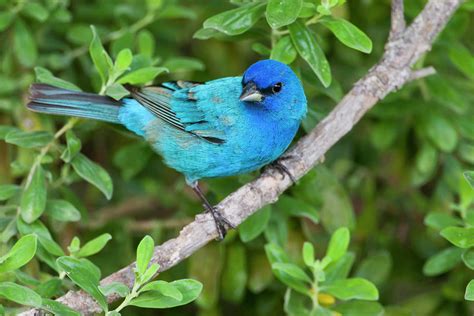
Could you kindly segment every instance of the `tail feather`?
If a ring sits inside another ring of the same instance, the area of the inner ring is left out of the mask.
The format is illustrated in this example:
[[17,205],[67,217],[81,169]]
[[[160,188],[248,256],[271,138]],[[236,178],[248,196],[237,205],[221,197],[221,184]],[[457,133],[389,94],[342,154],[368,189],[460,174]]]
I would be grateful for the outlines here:
[[69,90],[56,87],[45,84],[33,84],[30,88],[30,102],[26,105],[30,110],[41,113],[81,117],[116,123],[120,123],[118,116],[121,104],[121,101],[116,101],[108,97],[95,94],[88,93]]

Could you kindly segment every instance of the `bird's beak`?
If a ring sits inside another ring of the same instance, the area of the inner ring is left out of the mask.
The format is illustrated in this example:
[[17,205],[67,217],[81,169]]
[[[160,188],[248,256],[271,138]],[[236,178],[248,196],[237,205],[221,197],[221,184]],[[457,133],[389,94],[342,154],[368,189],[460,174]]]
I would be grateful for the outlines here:
[[256,85],[254,82],[250,81],[244,86],[241,94],[239,98],[241,100],[239,101],[254,102],[258,102],[262,101],[264,97],[262,93],[258,90]]

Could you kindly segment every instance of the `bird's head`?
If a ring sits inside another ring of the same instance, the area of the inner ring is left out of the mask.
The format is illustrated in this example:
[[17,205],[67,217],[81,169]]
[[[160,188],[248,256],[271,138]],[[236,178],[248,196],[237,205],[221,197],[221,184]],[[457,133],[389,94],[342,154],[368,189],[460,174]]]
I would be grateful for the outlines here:
[[306,99],[302,85],[299,79],[290,67],[280,62],[272,60],[263,60],[255,63],[248,68],[245,72],[242,79],[242,92],[240,96],[240,100],[247,103],[250,106],[263,108],[270,111],[286,112],[289,117],[300,119],[306,114]]

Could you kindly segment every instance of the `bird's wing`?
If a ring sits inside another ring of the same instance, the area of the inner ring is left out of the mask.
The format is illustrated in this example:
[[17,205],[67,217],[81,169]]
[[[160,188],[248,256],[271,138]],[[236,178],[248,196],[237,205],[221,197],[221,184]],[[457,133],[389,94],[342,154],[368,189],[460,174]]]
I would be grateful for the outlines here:
[[150,86],[142,88],[132,88],[130,92],[132,97],[157,117],[174,128],[185,133],[192,134],[211,143],[220,144],[225,143],[225,133],[214,123],[209,121],[204,109],[198,105],[199,103],[191,89],[203,83],[182,81],[164,83],[160,86]]

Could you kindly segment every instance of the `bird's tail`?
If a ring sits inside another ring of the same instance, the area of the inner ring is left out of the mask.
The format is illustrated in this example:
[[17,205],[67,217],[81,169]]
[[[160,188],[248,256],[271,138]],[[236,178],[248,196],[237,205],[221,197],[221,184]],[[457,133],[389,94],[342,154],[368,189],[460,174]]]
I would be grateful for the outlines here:
[[120,123],[118,116],[121,104],[121,102],[108,97],[95,94],[81,92],[64,89],[45,84],[33,84],[30,88],[30,102],[26,105],[30,110],[41,113],[80,117],[93,119],[115,123]]

